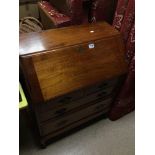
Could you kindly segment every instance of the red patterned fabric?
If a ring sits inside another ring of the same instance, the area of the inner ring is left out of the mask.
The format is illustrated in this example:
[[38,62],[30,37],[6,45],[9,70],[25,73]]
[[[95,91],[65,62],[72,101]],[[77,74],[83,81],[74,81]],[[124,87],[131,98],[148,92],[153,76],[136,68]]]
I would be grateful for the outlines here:
[[119,30],[121,29],[122,24],[124,17],[125,12],[128,4],[128,0],[118,0],[117,7],[115,12],[115,16],[113,22],[114,27]]
[[70,7],[71,11],[71,15],[72,23],[75,24],[79,24],[88,23],[88,16],[87,12],[83,9],[83,0],[69,0],[68,3]]
[[133,109],[134,111],[135,103],[135,20],[135,8],[134,10],[135,5],[135,1],[133,0],[119,0],[118,3],[117,8],[115,13],[115,17],[113,22],[113,26],[117,29],[122,33],[125,44],[126,50],[126,57],[128,61],[129,65],[129,72],[126,79],[124,84],[122,87],[120,92],[115,101],[109,114],[109,118],[112,120],[115,120],[132,111]]
[[110,112],[109,117],[112,120],[116,120],[128,113],[134,110],[135,106],[134,101],[135,103],[135,61],[133,56],[131,63],[130,62],[129,72],[124,84],[122,88],[122,90],[121,90],[119,95],[115,101],[115,103],[112,108]]
[[52,23],[54,23],[55,27],[60,27],[72,25],[79,24],[88,23],[88,12],[86,12],[83,8],[83,1],[85,0],[65,0],[61,1],[53,0],[53,1],[51,0],[50,2],[44,1],[39,2],[39,4],[44,11],[51,17]]
[[117,0],[92,0],[91,15],[91,22],[102,21],[103,21],[103,20],[108,22],[108,23],[112,24],[114,13],[117,2]]
[[122,23],[121,30],[120,30],[123,35],[123,38],[125,42],[126,43],[129,36],[129,34],[130,32],[135,19],[135,5],[134,0],[129,0],[128,5],[125,12],[124,17],[124,19]]
[[129,35],[126,45],[126,54],[128,62],[130,62],[134,56],[135,54],[135,23],[133,23],[132,28]]
[[69,25],[71,24],[71,20],[70,17],[67,16],[58,12],[49,2],[45,1],[41,1],[40,3],[39,1],[39,4],[46,13],[50,16],[52,21],[55,25],[56,27],[60,27]]

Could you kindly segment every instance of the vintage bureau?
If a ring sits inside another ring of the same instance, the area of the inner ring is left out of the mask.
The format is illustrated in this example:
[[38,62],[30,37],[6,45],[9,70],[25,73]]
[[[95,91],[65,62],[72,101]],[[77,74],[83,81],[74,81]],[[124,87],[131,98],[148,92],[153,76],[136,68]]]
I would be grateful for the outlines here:
[[97,117],[108,113],[113,100],[127,72],[127,64],[125,60],[123,42],[120,33],[111,26],[104,22],[99,23],[83,25],[49,30],[38,33],[29,33],[20,35],[19,49],[20,51],[20,68],[26,85],[26,89],[28,93],[29,99],[34,111],[40,135],[41,144],[45,145],[48,140],[91,120]]

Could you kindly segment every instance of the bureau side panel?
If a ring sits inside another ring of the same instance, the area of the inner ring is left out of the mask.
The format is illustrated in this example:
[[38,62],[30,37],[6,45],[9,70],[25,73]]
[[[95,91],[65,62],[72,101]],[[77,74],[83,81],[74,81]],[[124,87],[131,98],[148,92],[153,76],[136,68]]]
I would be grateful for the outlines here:
[[44,102],[44,100],[41,90],[37,75],[34,67],[33,61],[31,56],[24,56],[22,57],[21,55],[20,60],[20,67],[24,76],[24,81],[25,81],[28,92],[29,98],[30,96],[30,102],[31,100],[32,104],[39,104]]

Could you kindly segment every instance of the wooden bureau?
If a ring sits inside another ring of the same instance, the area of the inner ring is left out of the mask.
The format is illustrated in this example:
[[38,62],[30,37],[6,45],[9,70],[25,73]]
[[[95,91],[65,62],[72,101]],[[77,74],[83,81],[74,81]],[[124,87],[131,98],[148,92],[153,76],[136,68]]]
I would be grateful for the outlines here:
[[29,33],[20,35],[19,49],[20,51],[20,71],[26,84],[26,88],[29,100],[35,114],[40,135],[42,145],[46,145],[46,141],[93,119],[102,115],[107,114],[127,72],[127,63],[125,62],[124,47],[120,33],[111,26],[104,22],[100,22],[100,23],[76,26],[49,30],[38,33]]

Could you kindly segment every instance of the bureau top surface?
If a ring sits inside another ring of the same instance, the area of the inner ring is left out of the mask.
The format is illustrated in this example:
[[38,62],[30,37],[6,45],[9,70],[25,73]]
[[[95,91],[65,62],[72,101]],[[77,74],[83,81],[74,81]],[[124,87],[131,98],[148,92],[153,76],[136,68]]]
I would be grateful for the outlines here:
[[111,37],[118,35],[119,35],[119,32],[111,26],[105,22],[98,22],[100,23],[92,24],[87,24],[83,25],[73,26],[62,28],[48,30],[41,32],[35,32],[22,34],[20,35],[19,44],[19,52],[21,56],[24,55],[28,55],[33,53],[55,49],[63,47],[70,46],[83,43],[90,42],[96,40],[98,40]]

